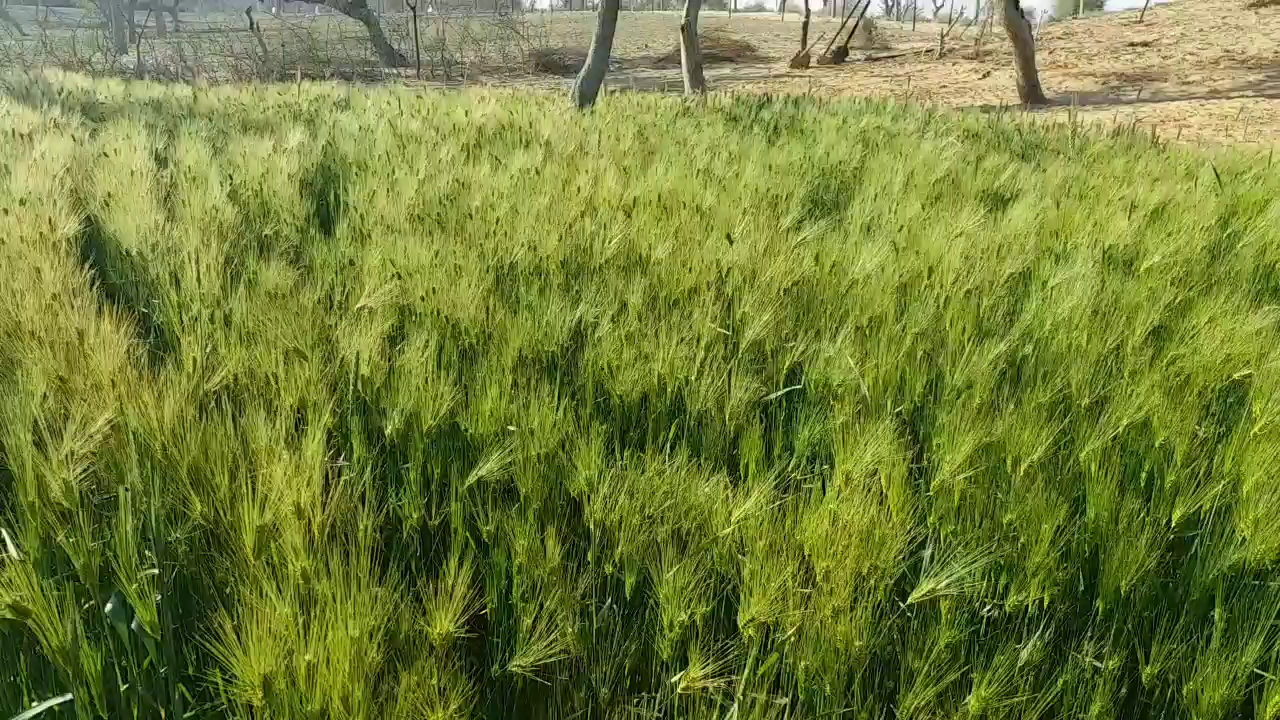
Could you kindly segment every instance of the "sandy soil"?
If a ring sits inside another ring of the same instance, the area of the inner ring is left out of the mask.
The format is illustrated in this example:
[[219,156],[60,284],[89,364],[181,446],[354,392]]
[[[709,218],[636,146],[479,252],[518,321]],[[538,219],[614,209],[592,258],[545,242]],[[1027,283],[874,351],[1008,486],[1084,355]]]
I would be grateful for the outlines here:
[[[1134,124],[1168,138],[1189,141],[1280,144],[1280,7],[1246,10],[1243,0],[1177,0],[1150,8],[1141,24],[1137,12],[1116,13],[1043,25],[1037,50],[1042,82],[1056,105],[1034,113],[1049,120]],[[908,26],[879,22],[879,43],[889,51],[911,51],[901,57],[796,71],[786,68],[786,60],[798,46],[799,22],[793,17],[711,14],[703,22],[704,32],[719,31],[751,41],[769,62],[709,66],[707,78],[715,91],[805,93],[827,96],[888,96],[956,107],[990,108],[1017,104],[1009,48],[999,25],[978,44],[979,27],[953,29],[941,59],[936,56],[938,26],[922,22],[914,34]],[[611,88],[680,92],[679,70],[647,67],[627,60],[664,52],[674,45],[679,19],[674,13],[623,12],[615,55],[622,67],[610,77]],[[549,19],[548,35],[567,44],[589,43],[592,16],[562,13]],[[818,18],[812,33],[831,35],[835,26],[829,18]],[[531,84],[566,82],[529,79]]]
[[[1246,10],[1246,0],[1175,0],[1151,7],[1140,24],[1137,11],[1045,24],[1040,31],[1038,54],[1042,82],[1055,105],[1031,114],[1049,121],[1136,125],[1172,140],[1280,145],[1280,6]],[[955,107],[988,109],[1016,105],[1011,55],[1002,28],[980,32],[980,26],[956,26],[937,56],[939,25],[921,22],[917,27],[878,21],[875,51],[855,51],[848,64],[790,71],[786,62],[799,46],[800,21],[794,15],[706,12],[700,25],[704,42],[717,37],[746,41],[757,51],[751,61],[708,65],[705,72],[712,91],[891,97]],[[491,83],[560,92],[567,87],[576,64],[558,74],[530,73],[527,49],[537,46],[584,55],[595,25],[594,12],[529,12],[516,23],[463,20],[448,30],[468,71],[461,84]],[[609,89],[680,93],[682,86],[677,63],[654,61],[676,49],[680,13],[629,9],[646,0],[623,0]],[[411,70],[387,71],[376,67],[363,26],[333,13],[316,18],[290,13],[286,18],[261,20],[274,53],[291,54],[290,64],[323,54],[326,63],[355,63],[348,55],[368,62],[378,80],[417,83]],[[239,56],[258,52],[240,17],[184,16],[182,40],[196,58],[202,37],[236,45],[223,54]],[[408,49],[408,15],[385,15],[382,22],[395,42]],[[810,31],[820,52],[835,33],[838,21],[818,14]],[[57,10],[57,25],[81,27],[74,10]],[[29,29],[35,21],[35,7],[10,6]],[[424,44],[436,41],[435,18],[423,20]],[[459,85],[456,74],[446,85]]]

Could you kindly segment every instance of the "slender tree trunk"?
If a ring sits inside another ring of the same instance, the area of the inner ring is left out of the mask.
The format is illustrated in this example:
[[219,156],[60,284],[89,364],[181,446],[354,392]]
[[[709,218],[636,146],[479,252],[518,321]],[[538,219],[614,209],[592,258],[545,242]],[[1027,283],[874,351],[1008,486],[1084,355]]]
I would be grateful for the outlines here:
[[1035,45],[1030,24],[1023,13],[1019,0],[1003,0],[1003,19],[1007,35],[1013,47],[1017,87],[1020,103],[1024,105],[1047,105],[1048,101],[1044,93],[1038,77],[1035,55]]
[[685,95],[700,94],[707,92],[698,37],[698,21],[702,0],[685,0],[683,15],[680,31],[681,64]]
[[612,47],[616,31],[621,0],[602,0],[599,5],[597,23],[586,61],[578,74],[571,91],[571,98],[577,108],[584,109],[591,107],[596,100],[607,74]]
[[111,38],[112,51],[118,56],[127,54],[129,50],[129,28],[125,15],[126,6],[124,0],[107,0],[106,7]]
[[145,68],[141,53],[141,45],[145,31],[145,27],[151,16],[153,11],[149,8],[141,24],[138,28],[134,41],[135,49],[135,77],[139,79],[146,79]]
[[808,37],[811,19],[811,12],[807,0],[804,0],[804,6],[801,29],[800,52],[803,53],[808,47]]
[[419,34],[418,7],[418,1],[407,1],[406,4],[411,13],[412,33],[414,45],[415,65],[415,77],[420,80],[421,78],[421,58]]
[[121,4],[122,10],[126,23],[128,34],[128,39],[127,44],[131,46],[137,42],[139,32],[136,15],[138,0],[124,0]]
[[157,23],[157,29],[159,30],[164,27],[164,14],[169,13],[172,19],[173,31],[178,33],[179,29],[179,16],[178,18],[180,0],[174,0],[171,6],[165,6],[163,0],[156,0],[158,6]]
[[367,0],[324,0],[323,4],[358,21],[365,26],[371,41],[382,65],[390,68],[407,66],[408,62],[403,54],[390,43],[382,29],[377,15],[368,7]]

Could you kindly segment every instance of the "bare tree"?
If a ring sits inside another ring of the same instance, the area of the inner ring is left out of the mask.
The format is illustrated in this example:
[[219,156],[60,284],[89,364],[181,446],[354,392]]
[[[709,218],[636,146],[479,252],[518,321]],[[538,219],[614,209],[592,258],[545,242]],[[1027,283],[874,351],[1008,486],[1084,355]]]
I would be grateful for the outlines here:
[[414,46],[415,64],[415,77],[421,80],[421,52],[419,35],[418,0],[406,0],[406,4],[411,13],[412,30],[412,34]]
[[101,8],[105,12],[111,38],[111,49],[118,56],[126,55],[129,51],[130,21],[125,15],[126,9],[122,0],[103,0]]
[[408,64],[406,58],[388,40],[381,27],[377,14],[370,9],[366,0],[324,0],[323,4],[343,14],[356,20],[365,26],[371,41],[382,65],[386,67],[402,67]]
[[1035,55],[1035,45],[1031,27],[1022,10],[1019,0],[1003,0],[1003,18],[1006,31],[1014,52],[1017,89],[1020,102],[1024,105],[1047,105],[1048,101],[1044,93],[1038,77]]
[[[947,12],[945,27],[939,30],[939,36],[937,51],[936,50],[937,57],[941,58],[945,51],[945,43],[950,34],[963,17],[963,6],[959,14],[955,10],[955,0],[950,0],[950,5]],[[938,20],[938,16],[935,12],[935,21]]]
[[598,12],[597,24],[588,53],[587,59],[576,78],[571,91],[572,100],[578,109],[586,109],[593,105],[597,98],[607,73],[613,43],[616,32],[620,4],[620,0],[601,0]]
[[801,27],[800,52],[803,53],[808,47],[808,40],[811,18],[811,10],[809,6],[808,0],[802,0],[803,4],[803,17]]
[[[135,38],[135,75],[138,79],[142,79],[146,77],[145,70],[145,65],[142,56],[142,42],[145,31],[146,24],[150,20],[153,10],[148,9],[147,14],[137,32]],[[159,23],[163,24],[163,19],[161,18]]]
[[158,37],[164,37],[166,33],[164,15],[168,14],[172,17],[173,29],[176,33],[179,29],[179,0],[173,0],[172,4],[166,5],[164,0],[152,0],[148,1],[128,0],[126,14],[131,24],[135,12],[139,10],[145,10],[149,13],[155,13],[157,20],[156,28]]
[[979,22],[978,30],[974,42],[974,55],[975,59],[979,59],[982,53],[983,42],[987,33],[990,31],[994,21],[994,0],[990,0],[986,5],[980,7],[981,16],[975,20]]
[[386,67],[402,67],[408,64],[403,54],[390,43],[382,29],[377,15],[369,7],[366,0],[324,0],[323,4],[343,14],[356,20],[365,26],[371,41],[382,65]]
[[259,70],[265,69],[270,60],[270,53],[264,37],[258,24],[253,17],[253,7],[251,6],[246,8],[245,12],[248,22],[248,27],[250,32],[254,37],[257,43],[260,53],[260,57],[257,62],[260,66]]
[[[706,86],[698,38],[698,21],[702,0],[685,0],[683,15],[680,31],[680,47],[682,74],[684,83],[685,94],[705,94]],[[806,2],[806,26],[808,21],[808,7]]]

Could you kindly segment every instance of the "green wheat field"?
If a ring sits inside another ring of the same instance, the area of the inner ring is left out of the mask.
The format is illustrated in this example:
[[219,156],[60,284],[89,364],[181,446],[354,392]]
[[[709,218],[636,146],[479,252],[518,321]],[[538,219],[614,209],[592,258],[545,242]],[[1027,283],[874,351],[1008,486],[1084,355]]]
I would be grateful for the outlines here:
[[721,97],[698,103],[617,93],[583,116],[562,97],[301,86],[195,89],[49,76],[4,81],[0,114],[0,717],[79,718],[411,719],[416,718],[930,719],[934,718],[1278,720],[1280,704],[1280,173],[1267,155],[1168,147],[1148,137],[869,102]]

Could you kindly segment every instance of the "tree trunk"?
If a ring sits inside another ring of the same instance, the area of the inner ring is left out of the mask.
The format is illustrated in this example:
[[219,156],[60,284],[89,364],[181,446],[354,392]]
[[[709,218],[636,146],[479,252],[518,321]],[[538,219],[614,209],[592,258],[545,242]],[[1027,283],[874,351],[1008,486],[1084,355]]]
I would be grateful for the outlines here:
[[685,0],[683,16],[680,31],[681,66],[684,85],[684,93],[688,95],[705,93],[706,87],[698,36],[698,21],[702,0]]
[[1049,104],[1039,81],[1035,57],[1035,46],[1030,24],[1026,19],[1018,0],[1003,0],[1003,18],[1006,31],[1014,52],[1017,89],[1020,102],[1024,105],[1044,105]]
[[125,15],[125,4],[123,0],[107,0],[106,7],[111,38],[112,51],[118,56],[127,55],[129,50],[129,27]]
[[365,26],[380,62],[384,67],[395,68],[407,66],[408,62],[404,55],[390,43],[382,29],[377,15],[368,7],[367,0],[324,0],[323,4],[359,22]]
[[620,8],[620,0],[602,0],[599,4],[597,23],[586,61],[575,79],[571,92],[571,98],[578,109],[586,109],[592,106],[596,100],[607,74]]
[[124,0],[121,4],[122,10],[128,31],[128,37],[127,44],[131,46],[138,42],[140,31],[137,22],[137,18],[138,0]]
[[807,0],[801,0],[804,2],[802,23],[801,28],[800,52],[802,53],[808,49],[808,36],[811,18],[811,11]]

